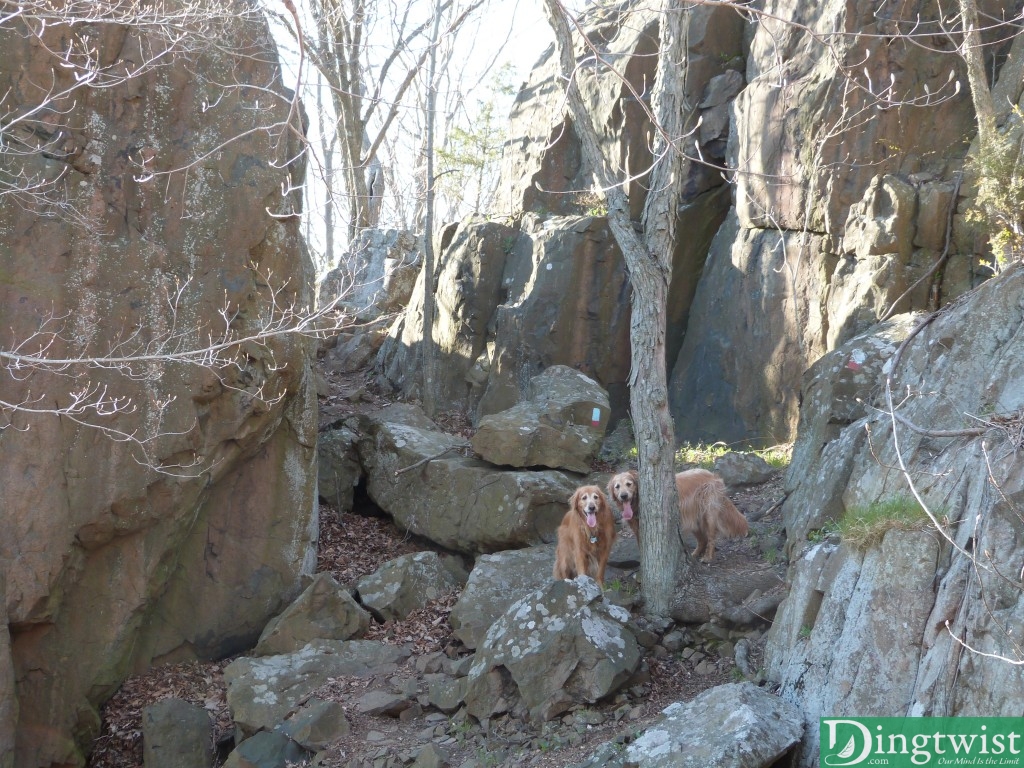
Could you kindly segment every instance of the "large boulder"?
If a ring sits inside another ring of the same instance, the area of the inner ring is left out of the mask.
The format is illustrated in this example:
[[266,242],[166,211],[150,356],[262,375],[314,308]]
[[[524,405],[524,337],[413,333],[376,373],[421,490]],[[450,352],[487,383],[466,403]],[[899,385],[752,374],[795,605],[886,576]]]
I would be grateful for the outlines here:
[[450,614],[449,621],[455,636],[470,650],[477,648],[492,625],[511,605],[522,597],[543,587],[551,581],[555,555],[553,546],[547,545],[478,556],[465,587]]
[[[506,258],[516,231],[502,223],[489,222],[474,217],[444,229],[436,239],[435,250],[437,254],[435,308],[433,337],[439,358],[446,362],[436,370],[436,400],[467,409],[470,403],[473,386],[469,378],[471,367],[487,346],[489,321],[503,294],[502,278]],[[405,310],[393,323],[378,355],[376,371],[380,382],[413,397],[421,397],[422,359],[421,349],[423,324],[424,273],[421,269],[410,300]]]
[[[629,292],[624,265],[604,217],[576,216],[550,220],[528,214],[517,228],[472,218],[447,228],[438,239],[438,271],[434,339],[446,363],[437,372],[437,399],[476,414],[476,418],[512,407],[527,394],[532,376],[555,364],[577,368],[609,390],[617,416],[625,412],[629,366],[629,314],[624,302]],[[422,337],[423,281],[422,274],[406,312],[395,321],[377,359],[380,381],[410,396],[421,396],[420,346]]]
[[309,643],[321,640],[347,640],[361,637],[370,626],[372,616],[355,601],[346,588],[342,586],[328,573],[319,573],[297,599],[283,612],[268,623],[252,653],[257,656],[275,655],[297,651]]
[[[790,592],[777,613],[764,653],[769,677],[779,685],[780,695],[801,705],[809,724],[824,716],[1017,716],[1024,674],[1014,628],[1024,619],[1024,593],[1003,575],[1018,569],[1024,530],[1018,510],[1024,502],[1024,487],[1018,459],[1020,413],[1024,407],[1023,349],[1018,327],[1023,321],[1024,269],[1017,265],[984,284],[949,311],[921,318],[897,349],[890,326],[879,328],[877,338],[862,336],[841,352],[870,351],[858,359],[870,375],[854,383],[840,359],[823,361],[804,398],[803,430],[793,455],[800,463],[787,480],[792,490],[784,508],[791,557]],[[922,518],[923,530],[903,530],[894,522],[876,544],[821,542],[820,527],[851,512],[895,503],[916,507],[910,485],[935,519]],[[808,728],[799,766],[816,765],[818,729]],[[897,410],[890,414],[889,391]]]
[[[556,548],[549,544],[517,550],[511,550],[480,556],[476,560],[467,582],[449,616],[449,622],[456,637],[469,649],[477,649],[490,628],[508,609],[513,603],[530,593],[545,587],[551,582]],[[610,588],[629,571],[635,571],[639,563],[639,554],[635,537],[616,537],[609,557],[606,583]],[[629,596],[619,594],[614,597],[620,605],[625,605]],[[608,592],[606,598],[612,599],[612,593]]]
[[471,441],[474,451],[491,464],[518,467],[542,466],[585,474],[589,472],[591,463],[600,449],[610,413],[608,395],[599,384],[576,370],[556,364],[531,379],[529,397],[507,410],[482,418]]
[[465,694],[466,711],[479,718],[522,708],[535,720],[549,720],[577,704],[592,704],[616,691],[634,672],[640,660],[639,645],[627,626],[629,611],[605,601],[596,582],[585,575],[574,580],[557,580],[513,603],[488,631],[469,671]]
[[424,551],[401,556],[382,565],[377,571],[360,579],[356,585],[361,603],[381,622],[404,619],[413,611],[423,607],[431,601],[457,590],[466,582],[467,576],[461,565],[452,557],[443,558],[433,551]]
[[614,420],[625,414],[628,405],[629,345],[629,287],[624,261],[604,216],[558,216],[527,214],[522,218],[518,235],[511,243],[502,278],[503,294],[490,310],[487,335],[469,373],[477,419],[513,407],[528,395],[533,377],[556,364],[571,367],[593,379],[609,393]]
[[803,716],[799,708],[750,683],[734,683],[711,688],[689,702],[677,702],[664,709],[660,718],[625,746],[614,743],[604,745],[576,768],[705,768],[765,768],[777,764],[800,739],[804,731]]
[[[6,175],[44,184],[21,204],[0,206],[0,320],[6,348],[67,358],[149,355],[139,363],[82,364],[52,372],[39,365],[0,370],[4,402],[26,404],[0,415],[1,570],[6,578],[6,604],[18,698],[16,765],[82,765],[82,750],[99,732],[98,706],[129,673],[159,661],[222,657],[252,644],[269,617],[298,593],[301,576],[312,571],[316,533],[315,400],[307,340],[285,334],[223,351],[224,366],[172,361],[172,354],[255,333],[276,319],[273,308],[311,306],[312,267],[301,248],[297,198],[280,190],[302,186],[301,150],[292,95],[284,89],[264,17],[246,10],[225,18],[201,14],[204,32],[181,30],[188,56],[166,53],[162,25],[34,24],[0,27],[0,92],[4,93]],[[69,46],[98,68],[84,72],[70,65]]]
[[558,526],[566,510],[568,500],[577,484],[570,476],[556,471],[503,471],[477,459],[463,457],[459,451],[469,446],[460,438],[441,432],[415,405],[395,404],[375,413],[361,417],[355,427],[360,434],[359,453],[367,478],[367,491],[370,498],[400,526],[443,547],[468,554],[496,551],[555,541]]

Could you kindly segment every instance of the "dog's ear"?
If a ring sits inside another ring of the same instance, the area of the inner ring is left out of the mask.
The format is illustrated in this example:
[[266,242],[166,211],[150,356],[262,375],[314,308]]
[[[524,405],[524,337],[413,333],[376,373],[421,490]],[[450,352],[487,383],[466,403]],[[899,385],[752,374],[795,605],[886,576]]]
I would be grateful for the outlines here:
[[581,493],[581,489],[578,487],[569,499],[568,503],[571,508],[576,508],[578,504]]

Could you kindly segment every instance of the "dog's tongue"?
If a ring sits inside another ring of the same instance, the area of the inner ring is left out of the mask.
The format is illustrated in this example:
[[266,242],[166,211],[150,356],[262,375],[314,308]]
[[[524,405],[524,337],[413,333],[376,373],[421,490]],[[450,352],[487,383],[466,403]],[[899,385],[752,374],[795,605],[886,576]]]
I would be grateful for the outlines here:
[[622,519],[627,521],[632,519],[634,514],[633,509],[632,511],[631,503],[627,501],[623,504],[622,511]]
[[586,524],[591,528],[596,528],[597,522],[596,515],[593,513],[588,513],[586,517]]

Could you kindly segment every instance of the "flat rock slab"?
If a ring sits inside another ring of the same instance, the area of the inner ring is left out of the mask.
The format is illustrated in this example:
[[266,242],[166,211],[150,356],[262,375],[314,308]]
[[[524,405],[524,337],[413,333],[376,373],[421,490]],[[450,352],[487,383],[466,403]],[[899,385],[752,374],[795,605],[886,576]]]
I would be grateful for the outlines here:
[[237,727],[248,736],[262,729],[270,730],[282,722],[291,710],[313,691],[334,677],[368,677],[396,672],[400,662],[409,657],[410,652],[402,648],[363,640],[312,643],[293,653],[257,658],[242,657],[229,664],[224,671],[228,701]]

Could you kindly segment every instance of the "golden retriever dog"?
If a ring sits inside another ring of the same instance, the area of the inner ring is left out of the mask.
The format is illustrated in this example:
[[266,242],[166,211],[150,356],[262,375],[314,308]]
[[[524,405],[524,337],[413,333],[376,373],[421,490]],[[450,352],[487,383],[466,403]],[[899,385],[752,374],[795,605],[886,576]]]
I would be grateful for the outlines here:
[[585,574],[594,578],[603,589],[605,568],[616,534],[614,518],[604,493],[598,486],[590,485],[578,488],[569,500],[570,507],[558,528],[556,558],[553,573],[555,579],[569,579]]
[[[707,563],[711,562],[715,553],[715,542],[718,537],[745,537],[749,530],[747,520],[726,495],[724,480],[706,469],[691,469],[676,474],[676,483],[679,499],[681,528],[695,537],[698,543],[692,555]],[[639,517],[640,500],[637,471],[632,470],[612,476],[608,484],[608,495],[620,508],[623,520],[628,523],[639,542]]]

